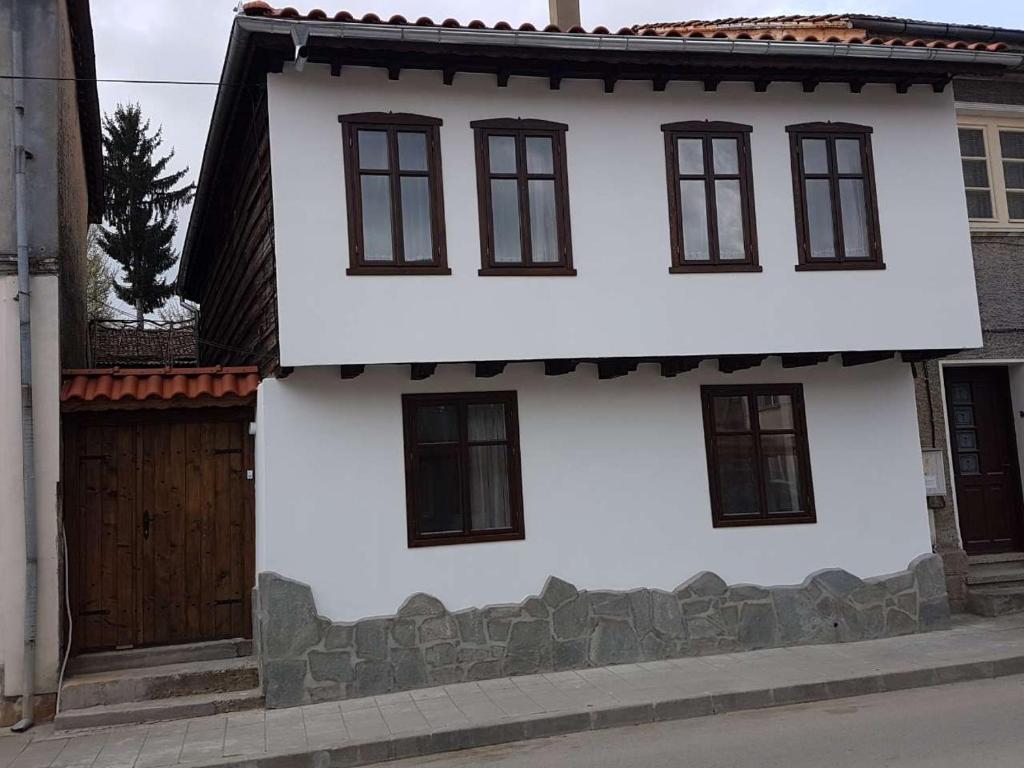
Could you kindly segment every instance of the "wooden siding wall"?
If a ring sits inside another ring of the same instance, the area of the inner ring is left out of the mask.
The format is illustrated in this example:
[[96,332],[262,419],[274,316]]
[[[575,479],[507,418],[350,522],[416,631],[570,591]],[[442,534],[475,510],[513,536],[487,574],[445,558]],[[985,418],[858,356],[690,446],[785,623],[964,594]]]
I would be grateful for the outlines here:
[[265,90],[251,87],[251,98],[242,95],[229,144],[238,149],[224,154],[226,165],[220,169],[216,182],[218,197],[206,217],[207,231],[204,236],[206,264],[200,282],[199,365],[258,365],[262,376],[277,373],[279,361],[273,214],[268,114]]

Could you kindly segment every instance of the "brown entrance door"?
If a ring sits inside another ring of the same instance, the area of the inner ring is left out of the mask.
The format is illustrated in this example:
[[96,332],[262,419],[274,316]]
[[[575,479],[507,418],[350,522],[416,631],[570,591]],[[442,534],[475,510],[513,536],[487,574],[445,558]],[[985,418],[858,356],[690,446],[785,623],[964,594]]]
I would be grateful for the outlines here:
[[946,367],[945,378],[955,480],[961,533],[966,551],[971,555],[1019,550],[1022,546],[1022,502],[1017,449],[1009,387],[1008,370],[1002,366],[957,367]]
[[215,408],[174,411],[146,411],[70,414],[65,418],[65,509],[73,625],[73,647],[76,652],[132,646],[168,644],[251,636],[251,617],[248,595],[254,580],[253,484],[246,474],[253,466],[252,440],[248,433],[251,409]]

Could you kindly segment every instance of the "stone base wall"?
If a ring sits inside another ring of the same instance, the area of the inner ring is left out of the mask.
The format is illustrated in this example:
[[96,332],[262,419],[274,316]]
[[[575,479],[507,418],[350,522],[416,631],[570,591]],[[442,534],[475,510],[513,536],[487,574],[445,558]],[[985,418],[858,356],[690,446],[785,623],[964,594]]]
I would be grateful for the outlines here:
[[811,575],[799,586],[728,585],[714,573],[702,572],[671,592],[643,588],[628,592],[582,591],[555,576],[548,579],[541,594],[517,604],[449,612],[439,600],[423,593],[411,596],[393,616],[339,624],[318,615],[310,587],[272,573],[261,573],[254,601],[257,645],[267,706],[277,708],[467,681],[660,659],[786,646],[864,640],[946,628],[950,618],[942,560],[937,555],[923,555],[897,574],[862,580],[843,570],[824,570]]

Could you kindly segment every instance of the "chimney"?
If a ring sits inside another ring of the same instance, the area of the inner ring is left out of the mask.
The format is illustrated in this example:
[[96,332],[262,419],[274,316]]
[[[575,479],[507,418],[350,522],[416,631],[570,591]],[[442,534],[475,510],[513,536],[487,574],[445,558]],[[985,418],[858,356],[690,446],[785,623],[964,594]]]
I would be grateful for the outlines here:
[[557,26],[563,31],[567,31],[572,28],[581,25],[580,7],[579,0],[549,0],[550,20],[552,24]]

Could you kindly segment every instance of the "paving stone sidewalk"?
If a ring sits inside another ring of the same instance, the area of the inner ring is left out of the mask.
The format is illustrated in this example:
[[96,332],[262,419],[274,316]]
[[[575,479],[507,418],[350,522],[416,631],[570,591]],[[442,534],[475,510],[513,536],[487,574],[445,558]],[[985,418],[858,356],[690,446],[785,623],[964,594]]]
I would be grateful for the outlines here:
[[634,664],[460,684],[284,710],[261,710],[156,724],[54,734],[50,726],[39,726],[26,736],[0,731],[0,768],[161,768],[165,766],[237,766],[241,768],[319,768],[364,765],[383,761],[593,729],[700,716],[1024,673],[1024,615],[993,620],[958,619],[950,631],[839,645],[810,646]]

